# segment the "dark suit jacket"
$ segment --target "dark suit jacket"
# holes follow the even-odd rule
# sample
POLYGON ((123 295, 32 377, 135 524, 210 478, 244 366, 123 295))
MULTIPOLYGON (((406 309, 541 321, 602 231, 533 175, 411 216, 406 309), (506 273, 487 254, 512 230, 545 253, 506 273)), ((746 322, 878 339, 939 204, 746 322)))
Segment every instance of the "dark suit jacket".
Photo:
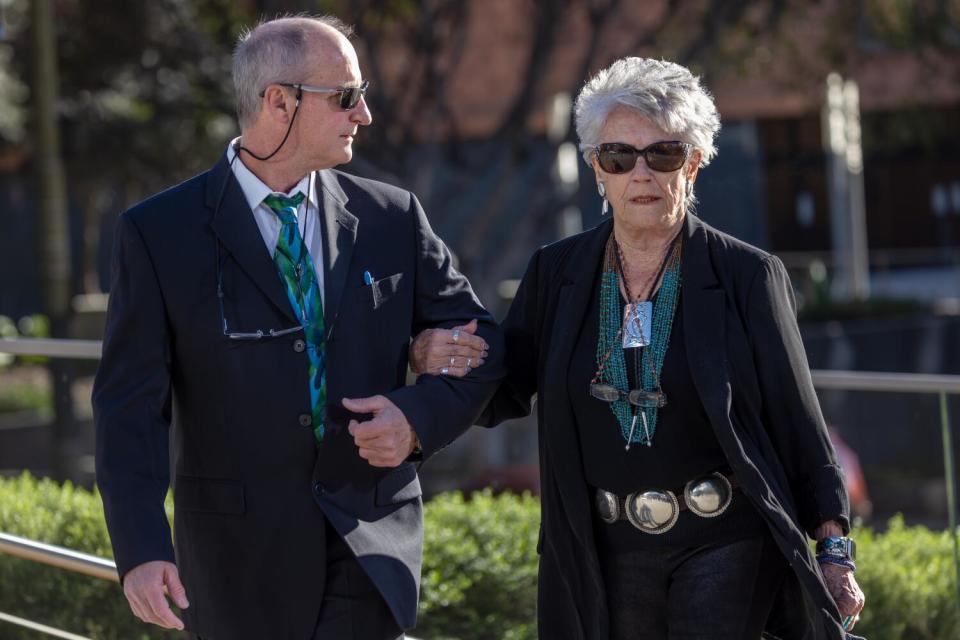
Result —
POLYGON ((309 638, 321 604, 325 573, 324 516, 342 535, 381 592, 402 629, 415 624, 422 546, 422 498, 415 466, 411 463, 380 471, 361 459, 345 427, 349 418, 340 399, 385 394, 402 410, 421 438, 425 458, 444 447, 471 424, 493 392, 501 373, 502 338, 463 276, 452 267, 448 250, 433 232, 416 198, 405 190, 331 170, 317 172, 323 224, 328 410, 327 436, 318 451, 309 424, 308 362, 300 333, 261 341, 229 341, 222 333, 216 293, 216 241, 221 243, 224 312, 233 332, 296 326, 281 280, 241 190, 224 158, 212 170, 143 202, 121 215, 117 232, 103 356, 93 392, 97 439, 97 475, 120 576, 143 561, 176 559, 191 605, 184 613, 188 630, 217 639, 309 638), (424 328, 462 323, 479 317, 481 334, 491 346, 491 361, 462 380, 423 375, 415 386, 405 387, 409 338, 424 328), (163 503, 172 473, 175 506, 175 555, 163 503), (377 280, 364 285, 364 270, 377 280))
MULTIPOLYGON (((792 289, 782 263, 776 258, 712 228, 690 214, 685 221, 681 295, 685 342, 692 378, 716 436, 744 492, 763 517, 793 573, 783 587, 777 610, 767 629, 783 638, 841 639, 839 615, 807 546, 807 535, 823 521, 834 519, 849 527, 847 497, 832 446, 827 437, 796 322, 792 289)), ((537 393, 542 501, 539 590, 539 634, 546 640, 605 640, 609 635, 606 595, 595 548, 591 517, 592 499, 584 477, 573 410, 566 389, 571 354, 585 317, 612 225, 609 220, 591 230, 538 250, 531 260, 503 328, 507 344, 507 378, 480 421, 488 426, 530 412, 532 394, 537 393)))

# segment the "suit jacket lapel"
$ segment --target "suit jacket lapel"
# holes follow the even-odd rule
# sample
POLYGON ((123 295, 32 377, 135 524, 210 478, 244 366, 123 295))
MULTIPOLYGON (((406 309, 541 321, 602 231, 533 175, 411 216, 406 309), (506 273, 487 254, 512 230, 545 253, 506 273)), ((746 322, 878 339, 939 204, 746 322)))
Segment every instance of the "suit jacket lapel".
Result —
POLYGON ((324 290, 324 314, 327 340, 331 335, 336 320, 357 238, 359 219, 346 209, 347 197, 331 170, 320 170, 318 175, 321 188, 320 199, 322 209, 321 214, 323 222, 321 226, 324 244, 324 290))
POLYGON ((684 334, 691 376, 702 403, 716 430, 717 425, 729 422, 728 410, 731 399, 731 388, 726 356, 725 305, 726 295, 717 278, 711 259, 710 249, 703 223, 690 213, 685 222, 685 242, 682 271, 682 290, 684 334))
POLYGON ((206 186, 206 202, 214 216, 211 225, 219 240, 240 267, 271 302, 293 322, 298 322, 291 306, 271 255, 264 242, 245 197, 224 155, 210 171, 206 186))
MULTIPOLYGON (((571 510, 585 506, 581 477, 582 471, 580 456, 570 454, 579 450, 579 439, 568 394, 558 392, 567 388, 567 378, 574 348, 590 310, 589 306, 603 258, 604 249, 613 225, 608 221, 598 226, 580 243, 573 247, 563 261, 558 279, 559 288, 550 337, 542 344, 549 345, 549 352, 541 369, 544 373, 543 389, 555 391, 544 409, 544 422, 549 435, 546 439, 551 459, 564 463, 551 465, 555 470, 559 468, 564 471, 555 474, 558 489, 571 510), (580 473, 573 473, 574 468, 581 469, 580 473)), ((581 530, 577 535, 585 535, 581 530)))

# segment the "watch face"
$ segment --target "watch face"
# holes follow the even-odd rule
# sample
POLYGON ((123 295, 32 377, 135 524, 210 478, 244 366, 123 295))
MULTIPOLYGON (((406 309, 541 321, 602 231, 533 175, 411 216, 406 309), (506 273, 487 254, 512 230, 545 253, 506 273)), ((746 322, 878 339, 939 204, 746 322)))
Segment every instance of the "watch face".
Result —
POLYGON ((855 544, 850 538, 832 537, 822 540, 822 546, 823 552, 833 556, 855 559, 855 544))

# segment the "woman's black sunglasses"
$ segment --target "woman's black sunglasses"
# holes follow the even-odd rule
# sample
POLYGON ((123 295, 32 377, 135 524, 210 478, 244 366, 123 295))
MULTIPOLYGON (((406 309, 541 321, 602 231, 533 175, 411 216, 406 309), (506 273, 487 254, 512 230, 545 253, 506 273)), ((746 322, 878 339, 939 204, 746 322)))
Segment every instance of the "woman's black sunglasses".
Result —
POLYGON ((639 156, 643 157, 647 165, 651 170, 659 172, 671 172, 681 168, 689 155, 692 145, 678 141, 663 141, 653 143, 642 149, 638 149, 625 143, 602 143, 594 149, 599 165, 604 172, 612 174, 623 174, 633 170, 639 156))

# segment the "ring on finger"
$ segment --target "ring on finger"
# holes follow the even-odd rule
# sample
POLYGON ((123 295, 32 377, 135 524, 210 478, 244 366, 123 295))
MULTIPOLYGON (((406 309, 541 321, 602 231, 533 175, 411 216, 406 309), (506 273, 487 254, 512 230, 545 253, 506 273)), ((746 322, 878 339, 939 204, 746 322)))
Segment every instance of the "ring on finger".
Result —
POLYGON ((452 333, 452 339, 454 344, 458 344, 460 335, 460 330, 458 329, 454 329, 452 333))
POLYGON ((455 367, 455 356, 451 356, 449 363, 449 366, 453 367, 454 365, 455 367))
POLYGON ((440 375, 444 375, 445 376, 449 374, 449 368, 447 367, 442 367, 440 370, 440 375))
POLYGON ((472 357, 467 358, 466 367, 469 370, 471 368, 472 364, 472 357))

